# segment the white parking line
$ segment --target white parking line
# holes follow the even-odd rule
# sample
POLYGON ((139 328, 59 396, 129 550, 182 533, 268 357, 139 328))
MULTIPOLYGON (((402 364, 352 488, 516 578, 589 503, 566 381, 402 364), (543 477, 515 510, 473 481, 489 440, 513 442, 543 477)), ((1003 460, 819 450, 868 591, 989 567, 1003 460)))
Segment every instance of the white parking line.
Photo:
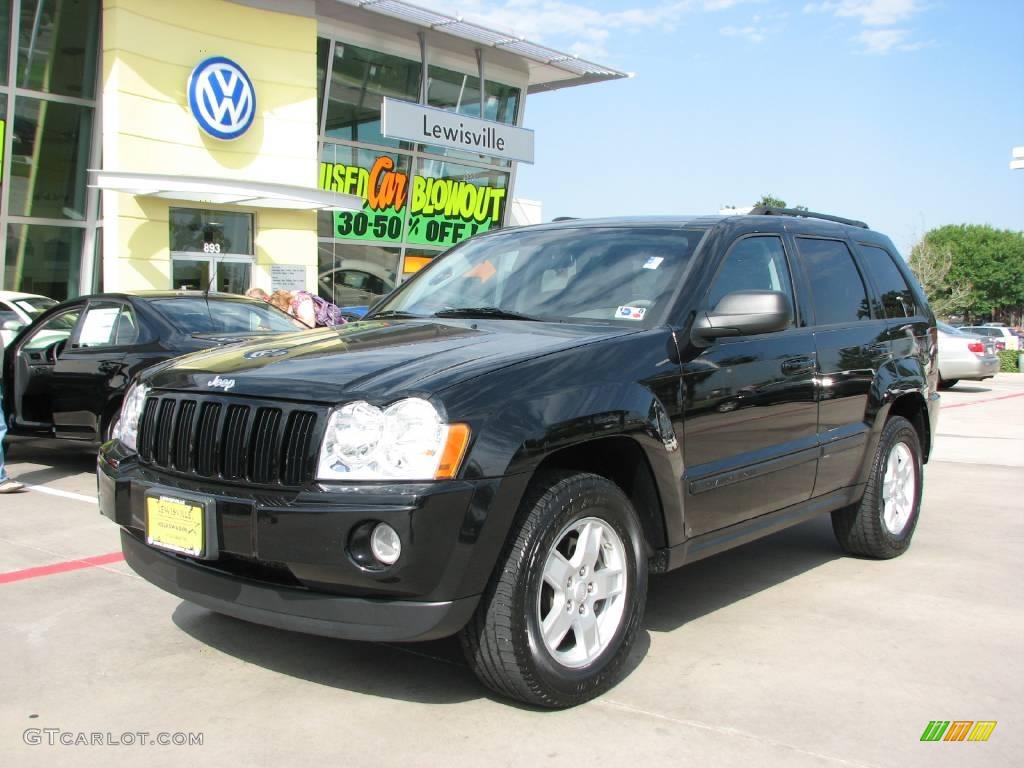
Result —
POLYGON ((94 504, 98 501, 96 496, 89 496, 72 492, 49 488, 42 485, 27 484, 26 482, 25 487, 31 490, 40 492, 46 494, 67 498, 94 504))

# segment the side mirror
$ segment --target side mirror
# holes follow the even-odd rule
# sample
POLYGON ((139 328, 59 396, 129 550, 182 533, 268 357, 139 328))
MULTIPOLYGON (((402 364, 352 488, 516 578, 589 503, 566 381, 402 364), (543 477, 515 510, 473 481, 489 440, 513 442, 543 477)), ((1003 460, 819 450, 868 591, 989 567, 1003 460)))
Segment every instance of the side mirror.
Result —
POLYGON ((708 340, 723 337, 769 333, 783 330, 789 326, 793 317, 793 311, 787 296, 783 292, 763 290, 744 290, 730 293, 724 296, 713 310, 698 314, 694 327, 695 335, 708 340))
POLYGON ((0 326, 0 330, 11 331, 18 331, 24 327, 24 323, 17 320, 7 320, 2 323, 2 326, 0 326))

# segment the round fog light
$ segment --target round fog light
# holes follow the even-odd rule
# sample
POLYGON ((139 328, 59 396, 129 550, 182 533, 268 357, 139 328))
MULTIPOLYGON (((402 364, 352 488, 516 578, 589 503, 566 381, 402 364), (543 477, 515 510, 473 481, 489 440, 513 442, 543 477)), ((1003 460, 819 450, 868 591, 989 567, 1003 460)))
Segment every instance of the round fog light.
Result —
POLYGON ((370 539, 370 545, 373 556, 380 562, 386 565, 392 565, 398 560, 401 554, 401 541, 396 531, 389 524, 381 523, 374 527, 370 539))

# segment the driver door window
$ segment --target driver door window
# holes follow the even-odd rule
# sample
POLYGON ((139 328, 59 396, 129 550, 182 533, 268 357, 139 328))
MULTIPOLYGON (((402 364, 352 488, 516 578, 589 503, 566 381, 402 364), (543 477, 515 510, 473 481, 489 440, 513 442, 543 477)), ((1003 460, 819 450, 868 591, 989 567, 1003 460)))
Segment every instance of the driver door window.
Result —
POLYGON ((66 312, 53 316, 38 328, 32 334, 21 346, 21 350, 30 353, 38 353, 60 342, 66 342, 71 335, 80 316, 80 307, 66 312))
POLYGON ((744 290, 768 290, 782 292, 787 296, 794 311, 794 318, 791 322, 791 326, 795 324, 795 305, 790 274, 783 245, 780 238, 773 236, 756 236, 745 238, 734 244, 718 272, 710 290, 705 305, 708 310, 713 309, 727 293, 744 290))

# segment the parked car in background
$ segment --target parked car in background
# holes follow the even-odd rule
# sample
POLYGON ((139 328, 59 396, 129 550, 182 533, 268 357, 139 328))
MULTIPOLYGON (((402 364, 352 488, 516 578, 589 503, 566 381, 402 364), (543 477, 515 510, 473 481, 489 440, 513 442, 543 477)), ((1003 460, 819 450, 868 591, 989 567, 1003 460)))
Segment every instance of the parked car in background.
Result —
POLYGON ((972 334, 991 338, 996 342, 996 351, 1007 350, 1018 350, 1020 347, 1020 340, 1016 333, 1012 329, 1005 326, 987 325, 979 326, 961 326, 959 330, 972 334))
POLYGON ((305 326, 266 302, 234 295, 187 292, 108 293, 76 298, 50 308, 7 345, 3 368, 4 411, 12 434, 37 435, 93 441, 110 439, 126 388, 135 373, 157 362, 252 336, 296 331, 305 326))
POLYGON ((1000 362, 996 351, 994 338, 990 336, 979 336, 951 326, 940 321, 937 325, 938 331, 938 345, 939 387, 945 389, 952 387, 961 379, 978 381, 993 377, 1000 370, 1000 362))
POLYGON ((5 347, 11 343, 21 328, 28 325, 43 312, 57 304, 56 300, 45 296, 34 294, 11 291, 0 291, 0 333, 5 347))
POLYGON ((321 297, 352 313, 364 314, 367 307, 394 289, 396 284, 395 275, 380 265, 367 260, 357 259, 346 259, 340 266, 320 273, 318 280, 318 290, 321 297))

